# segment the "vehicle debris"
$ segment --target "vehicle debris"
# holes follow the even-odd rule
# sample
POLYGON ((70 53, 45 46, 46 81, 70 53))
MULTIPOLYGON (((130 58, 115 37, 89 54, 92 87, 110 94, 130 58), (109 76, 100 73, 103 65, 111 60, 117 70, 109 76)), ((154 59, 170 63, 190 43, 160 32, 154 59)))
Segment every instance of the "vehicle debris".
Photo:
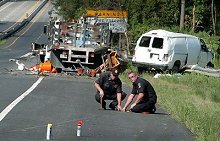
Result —
POLYGON ((188 65, 190 66, 185 66, 185 68, 184 72, 193 72, 198 73, 209 76, 216 77, 220 77, 220 70, 219 70, 212 68, 207 68, 209 67, 205 68, 201 67, 198 65, 188 65))
POLYGON ((56 70, 52 65, 50 61, 46 61, 46 62, 38 64, 35 66, 30 67, 28 70, 34 72, 45 72, 56 73, 57 71, 56 70))
POLYGON ((57 73, 65 72, 66 73, 73 73, 79 75, 86 75, 92 77, 101 72, 113 69, 118 69, 121 64, 120 62, 127 60, 125 56, 121 56, 117 51, 112 49, 110 44, 111 32, 109 29, 109 24, 105 23, 96 23, 94 17, 90 16, 83 16, 76 22, 67 22, 63 20, 59 19, 53 19, 53 17, 50 17, 49 24, 44 27, 44 33, 48 35, 48 41, 49 41, 47 45, 35 43, 32 43, 32 48, 33 54, 40 56, 40 60, 42 63, 32 67, 28 70, 35 71, 57 73))
POLYGON ((19 63, 19 60, 15 59, 9 59, 9 61, 14 61, 18 66, 17 65, 17 70, 22 71, 26 69, 27 69, 24 64, 25 63, 19 63))

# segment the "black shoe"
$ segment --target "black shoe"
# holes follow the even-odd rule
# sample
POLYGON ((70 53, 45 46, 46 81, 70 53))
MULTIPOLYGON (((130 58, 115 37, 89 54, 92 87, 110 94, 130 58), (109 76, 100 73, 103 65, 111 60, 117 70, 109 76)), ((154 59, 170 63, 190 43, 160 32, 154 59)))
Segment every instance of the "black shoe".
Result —
POLYGON ((116 106, 114 106, 111 104, 109 104, 109 108, 113 110, 116 110, 116 106))
POLYGON ((106 106, 105 106, 101 108, 104 108, 102 109, 106 110, 106 106))
POLYGON ((104 105, 102 105, 102 109, 105 110, 106 110, 106 104, 104 105))
POLYGON ((150 113, 155 113, 156 111, 156 107, 154 105, 154 107, 151 111, 150 113))

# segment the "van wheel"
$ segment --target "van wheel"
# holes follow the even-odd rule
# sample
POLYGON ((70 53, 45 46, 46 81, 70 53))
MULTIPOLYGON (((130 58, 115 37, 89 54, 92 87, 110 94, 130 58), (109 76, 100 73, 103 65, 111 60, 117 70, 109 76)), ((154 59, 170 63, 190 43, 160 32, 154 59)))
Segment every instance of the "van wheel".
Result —
POLYGON ((210 62, 207 64, 208 69, 209 68, 214 68, 214 64, 210 62))
POLYGON ((175 62, 171 71, 173 72, 171 73, 178 73, 180 70, 180 64, 181 64, 179 60, 175 61, 175 62))

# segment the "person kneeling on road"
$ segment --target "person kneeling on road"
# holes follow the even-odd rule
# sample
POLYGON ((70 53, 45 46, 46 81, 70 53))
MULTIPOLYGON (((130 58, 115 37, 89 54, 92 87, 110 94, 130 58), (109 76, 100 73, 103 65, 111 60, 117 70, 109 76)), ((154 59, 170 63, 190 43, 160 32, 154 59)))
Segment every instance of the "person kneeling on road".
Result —
POLYGON ((122 100, 124 100, 126 96, 126 92, 125 94, 122 90, 122 83, 118 76, 118 74, 117 70, 111 70, 113 71, 109 71, 101 73, 100 77, 95 81, 95 87, 97 90, 97 92, 95 96, 96 101, 100 103, 102 107, 102 109, 106 109, 106 104, 105 100, 114 100, 109 104, 109 108, 110 108, 113 110, 117 110, 122 111, 122 107, 121 104, 122 100))
POLYGON ((133 85, 132 91, 128 98, 122 111, 126 111, 127 108, 133 100, 136 95, 137 97, 134 103, 132 104, 131 105, 129 111, 131 111, 137 113, 153 113, 157 110, 156 109, 155 105, 157 101, 157 96, 155 91, 151 84, 146 80, 137 76, 138 75, 134 72, 130 72, 129 74, 128 72, 128 76, 133 85))

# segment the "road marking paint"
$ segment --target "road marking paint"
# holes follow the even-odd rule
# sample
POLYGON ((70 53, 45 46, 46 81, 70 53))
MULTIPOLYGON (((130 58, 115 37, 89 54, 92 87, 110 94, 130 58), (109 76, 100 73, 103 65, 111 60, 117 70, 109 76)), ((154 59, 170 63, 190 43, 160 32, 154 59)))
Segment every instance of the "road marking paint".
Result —
MULTIPOLYGON (((11 19, 11 15, 12 17, 13 13, 17 11, 17 9, 23 8, 26 2, 21 3, 18 7, 17 5, 15 8, 10 8, 10 13, 8 13, 5 17, 4 15, 3 21, 12 22, 14 21, 14 19, 11 19)), ((14 4, 17 2, 12 2, 14 4)), ((4 31, 2 32, 7 32, 5 31, 4 31)))
POLYGON ((29 25, 27 25, 27 29, 25 26, 26 30, 19 36, 9 45, 3 48, 4 49, 6 49, 10 47, 14 44, 15 44, 15 42, 27 32, 32 26, 39 18, 43 13, 46 9, 47 11, 47 9, 49 6, 49 4, 46 4, 46 6, 43 6, 45 7, 41 10, 40 11, 36 16, 37 17, 34 17, 31 21, 33 22, 29 25))
POLYGON ((13 4, 11 3, 9 4, 0 10, 0 12, 1 12, 11 5, 13 4))
POLYGON ((36 3, 30 8, 25 12, 24 13, 15 23, 3 31, 3 32, 7 32, 8 31, 14 27, 15 27, 15 25, 19 24, 21 22, 23 22, 21 21, 27 18, 26 15, 27 14, 31 14, 36 10, 35 6, 36 7, 40 5, 39 2, 39 1, 36 3))
POLYGON ((21 58, 25 58, 30 56, 34 53, 31 52, 29 52, 25 54, 20 57, 21 58))
POLYGON ((43 79, 45 77, 40 77, 30 88, 16 99, 3 110, 0 114, 0 121, 2 121, 7 114, 22 100, 28 95, 36 88, 39 83, 40 85, 40 83, 43 79))

